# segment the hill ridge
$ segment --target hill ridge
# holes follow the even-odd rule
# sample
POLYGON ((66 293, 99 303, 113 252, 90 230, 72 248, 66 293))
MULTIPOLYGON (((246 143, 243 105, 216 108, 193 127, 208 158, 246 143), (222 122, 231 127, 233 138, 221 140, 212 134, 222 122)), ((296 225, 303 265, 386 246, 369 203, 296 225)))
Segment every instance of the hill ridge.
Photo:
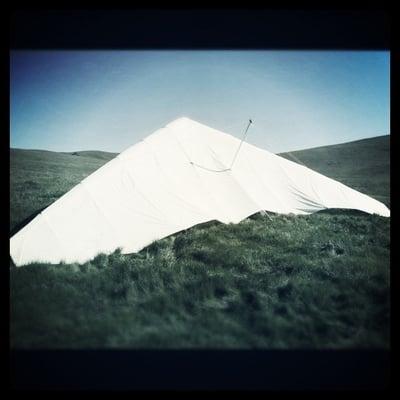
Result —
MULTIPOLYGON (((274 154, 280 155, 290 153, 306 151, 329 147, 345 145, 350 144, 354 144, 382 138, 390 138, 390 133, 385 135, 380 135, 372 137, 364 138, 351 141, 319 146, 301 149, 287 151, 276 153, 274 154)), ((77 154, 80 155, 85 153, 87 154, 92 153, 96 153, 107 154, 116 156, 121 153, 116 152, 101 150, 81 150, 64 152, 62 151, 57 151, 42 149, 29 149, 14 147, 10 147, 10 151, 32 151, 39 152, 37 151, 55 153, 60 154, 73 155, 77 154)))

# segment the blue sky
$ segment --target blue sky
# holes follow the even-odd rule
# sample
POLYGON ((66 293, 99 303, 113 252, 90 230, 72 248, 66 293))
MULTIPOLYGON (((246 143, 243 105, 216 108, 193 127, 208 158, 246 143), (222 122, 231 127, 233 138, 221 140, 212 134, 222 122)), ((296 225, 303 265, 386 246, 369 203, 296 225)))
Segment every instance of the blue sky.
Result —
POLYGON ((280 152, 345 142, 365 138, 389 134, 390 82, 390 52, 310 51, 88 51, 11 51, 10 64, 10 146, 15 148, 40 149, 59 151, 97 150, 120 152, 178 117, 186 116, 241 138, 249 117, 254 120, 247 137, 248 142, 273 152, 280 152))

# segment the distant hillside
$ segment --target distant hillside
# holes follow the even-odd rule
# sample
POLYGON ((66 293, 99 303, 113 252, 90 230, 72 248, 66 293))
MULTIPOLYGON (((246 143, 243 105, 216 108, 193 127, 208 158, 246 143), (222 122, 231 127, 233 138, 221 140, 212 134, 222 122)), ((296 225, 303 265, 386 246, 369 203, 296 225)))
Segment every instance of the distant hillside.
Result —
POLYGON ((346 143, 278 154, 294 162, 302 163, 308 167, 317 171, 322 174, 339 181, 359 191, 369 195, 390 206, 390 136, 388 135, 346 143))
POLYGON ((108 161, 115 157, 118 153, 107 152, 101 151, 87 151, 65 152, 57 152, 45 150, 34 150, 22 149, 10 148, 10 154, 11 158, 21 157, 27 160, 35 161, 35 160, 47 162, 64 162, 73 161, 72 157, 80 157, 86 159, 94 159, 108 161))
POLYGON ((69 155, 76 156, 93 158, 101 160, 108 161, 115 157, 118 153, 114 153, 101 151, 80 151, 76 152, 64 153, 69 155))
MULTIPOLYGON (((90 174, 115 157, 116 153, 97 151, 85 151, 66 153, 37 150, 10 149, 10 227, 11 231, 36 212, 49 205, 90 174)), ((382 136, 348 143, 280 154, 282 156, 293 161, 305 164, 306 166, 371 196, 390 206, 390 145, 389 136, 382 136)))
POLYGON ((41 150, 10 149, 10 228, 11 232, 35 213, 52 203, 86 177, 102 166, 106 162, 112 159, 116 154, 97 151, 77 152, 78 156, 71 153, 63 153, 41 150))

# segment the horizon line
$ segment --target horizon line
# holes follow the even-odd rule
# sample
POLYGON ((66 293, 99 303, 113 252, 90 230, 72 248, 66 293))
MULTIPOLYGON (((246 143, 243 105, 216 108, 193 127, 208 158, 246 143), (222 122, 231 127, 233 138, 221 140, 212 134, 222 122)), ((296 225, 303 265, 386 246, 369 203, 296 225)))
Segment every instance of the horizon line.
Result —
MULTIPOLYGON (((390 132, 386 134, 378 135, 377 136, 367 137, 350 141, 336 143, 316 146, 314 147, 301 148, 292 150, 288 150, 279 152, 272 152, 273 154, 277 154, 290 153, 296 151, 300 151, 316 149, 324 147, 334 146, 344 144, 352 143, 365 140, 379 138, 379 137, 390 136, 390 132)), ((57 153, 63 153, 86 152, 101 152, 106 153, 119 154, 125 150, 125 149, 119 152, 107 150, 84 149, 82 150, 61 151, 45 149, 35 148, 31 148, 11 147, 10 145, 9 150, 22 150, 39 151, 43 151, 57 153)), ((136 144, 135 142, 132 146, 136 144)), ((141 141, 137 142, 138 143, 141 141)), ((260 146, 255 146, 258 147, 260 146)))

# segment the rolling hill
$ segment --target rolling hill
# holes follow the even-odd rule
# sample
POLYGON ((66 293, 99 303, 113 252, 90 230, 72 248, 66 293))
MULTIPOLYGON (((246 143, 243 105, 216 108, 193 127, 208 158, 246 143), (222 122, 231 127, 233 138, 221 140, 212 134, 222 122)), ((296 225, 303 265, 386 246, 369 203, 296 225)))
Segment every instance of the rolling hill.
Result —
POLYGON ((279 154, 290 160, 300 163, 325 175, 337 180, 382 202, 390 207, 390 136, 386 135, 373 138, 360 140, 342 144, 327 146, 279 154))
POLYGON ((99 168, 106 162, 112 159, 117 154, 95 151, 89 151, 70 153, 62 153, 39 150, 10 149, 10 233, 21 227, 38 212, 49 205, 86 177, 99 168))
MULTIPOLYGON (((53 202, 90 174, 117 155, 116 153, 97 151, 85 151, 65 153, 37 150, 10 149, 10 232, 14 231, 39 211, 53 202)), ((279 154, 281 156, 304 165, 381 201, 390 207, 390 135, 347 143, 279 154)))
MULTIPOLYGON (((215 222, 200 225, 155 242, 137 254, 122 255, 118 250, 109 256, 101 254, 86 264, 33 264, 18 269, 10 263, 10 339, 12 348, 278 348, 388 348, 390 344, 390 303, 389 299, 390 219, 348 210, 331 210, 304 216, 257 214, 237 224, 226 225, 215 222)), ((10 231, 15 230, 87 176, 116 155, 112 153, 88 152, 58 153, 45 151, 10 149, 10 231)), ((389 135, 343 144, 287 153, 281 155, 304 164, 390 205, 389 135)))

